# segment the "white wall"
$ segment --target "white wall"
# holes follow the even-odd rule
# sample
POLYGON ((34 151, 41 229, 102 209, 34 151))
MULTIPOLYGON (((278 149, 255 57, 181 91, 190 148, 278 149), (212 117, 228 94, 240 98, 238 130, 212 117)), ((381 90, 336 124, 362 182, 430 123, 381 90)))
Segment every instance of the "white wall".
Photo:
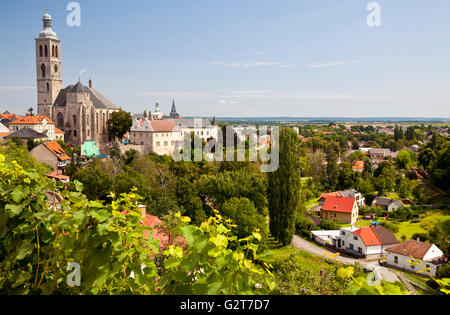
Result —
MULTIPOLYGON (((412 260, 415 261, 418 259, 412 259, 411 257, 407 256, 400 255, 395 253, 388 252, 387 257, 387 264, 413 273, 419 273, 419 271, 423 270, 428 267, 430 267, 430 271, 431 275, 436 276, 437 270, 437 266, 436 266, 429 262, 425 262, 421 260, 419 264, 414 267, 412 267, 411 263, 407 262, 412 260), (395 257, 399 258, 397 263, 395 263, 395 257)), ((419 274, 426 275, 425 273, 421 273, 419 274)))

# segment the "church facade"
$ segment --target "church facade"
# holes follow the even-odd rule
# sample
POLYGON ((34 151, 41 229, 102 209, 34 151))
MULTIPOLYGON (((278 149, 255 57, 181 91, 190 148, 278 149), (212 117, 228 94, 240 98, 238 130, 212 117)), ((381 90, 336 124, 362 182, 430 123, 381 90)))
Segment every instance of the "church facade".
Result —
POLYGON ((120 109, 93 88, 92 79, 86 87, 80 81, 63 89, 61 54, 61 42, 52 28, 52 18, 47 12, 43 17, 43 29, 35 40, 36 50, 37 89, 38 103, 38 115, 48 117, 55 122, 55 126, 65 132, 65 142, 73 146, 80 147, 85 141, 95 141, 101 150, 106 150, 109 139, 107 123, 112 113, 120 109))

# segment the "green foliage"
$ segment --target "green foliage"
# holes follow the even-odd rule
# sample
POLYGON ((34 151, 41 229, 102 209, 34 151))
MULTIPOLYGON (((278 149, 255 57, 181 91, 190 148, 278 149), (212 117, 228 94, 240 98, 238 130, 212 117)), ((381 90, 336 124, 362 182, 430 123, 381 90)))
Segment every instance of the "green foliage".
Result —
POLYGON ((410 150, 403 150, 398 153, 398 154, 395 160, 396 163, 398 167, 404 169, 408 169, 418 164, 418 161, 417 154, 410 150))
POLYGON ((185 248, 171 246, 163 253, 167 258, 162 269, 155 266, 154 257, 159 254, 158 241, 152 240, 150 228, 141 225, 141 213, 137 205, 141 198, 133 188, 132 193, 108 196, 113 201, 106 205, 97 201, 90 201, 82 194, 83 184, 75 180, 76 192, 64 190, 57 191, 62 197, 60 212, 55 210, 48 202, 44 190, 56 188, 52 182, 50 187, 38 177, 38 173, 25 171, 17 162, 6 162, 5 156, 0 154, 0 207, 5 210, 0 215, 0 294, 178 294, 267 294, 274 288, 265 254, 258 254, 258 243, 262 236, 254 231, 250 237, 239 240, 231 234, 231 221, 224 221, 218 214, 199 228, 187 224, 191 219, 180 217, 179 225, 173 228, 174 232, 182 235, 187 243, 185 248), (66 282, 68 274, 66 268, 71 261, 81 265, 81 287, 69 287, 66 282), (150 238, 143 237, 146 229, 150 238), (157 275, 160 270, 164 270, 163 275, 157 275))
POLYGON ((122 110, 112 113, 110 118, 107 123, 109 135, 111 139, 117 139, 121 140, 126 133, 129 132, 132 126, 133 122, 131 114, 122 110))
POLYGON ((331 220, 324 220, 320 222, 319 227, 320 229, 325 230, 338 230, 341 228, 341 224, 338 222, 331 220))
POLYGON ((300 216, 297 218, 296 225, 296 232, 301 235, 305 236, 309 236, 311 231, 314 229, 315 225, 311 218, 300 216))
POLYGON ((221 208, 221 212, 224 217, 228 218, 237 223, 237 227, 233 231, 238 238, 243 238, 246 236, 251 234, 255 229, 260 229, 262 234, 263 238, 267 237, 268 233, 267 221, 264 215, 259 214, 253 202, 246 198, 236 198, 234 197, 225 202, 221 208))
POLYGON ((290 244, 295 232, 295 219, 299 209, 301 183, 301 179, 299 157, 299 142, 297 134, 291 128, 285 128, 281 130, 279 139, 280 143, 279 148, 279 169, 275 172, 269 173, 268 193, 270 221, 270 231, 272 235, 284 245, 290 244))

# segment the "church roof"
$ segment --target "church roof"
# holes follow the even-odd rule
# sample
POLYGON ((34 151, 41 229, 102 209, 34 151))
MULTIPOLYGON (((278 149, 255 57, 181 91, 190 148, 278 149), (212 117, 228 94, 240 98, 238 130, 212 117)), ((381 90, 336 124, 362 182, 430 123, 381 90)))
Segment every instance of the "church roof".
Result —
POLYGON ((67 93, 86 93, 90 94, 90 99, 93 104, 95 108, 102 109, 117 109, 119 108, 110 101, 99 92, 93 88, 83 85, 80 81, 75 85, 70 85, 64 89, 61 90, 55 101, 54 106, 59 107, 65 107, 67 103, 66 101, 67 93))

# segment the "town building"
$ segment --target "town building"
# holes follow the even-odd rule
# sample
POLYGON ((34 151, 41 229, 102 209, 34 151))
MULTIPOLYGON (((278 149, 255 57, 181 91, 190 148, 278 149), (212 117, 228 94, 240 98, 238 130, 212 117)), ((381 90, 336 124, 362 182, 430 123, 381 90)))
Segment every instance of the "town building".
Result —
POLYGON ((56 139, 55 129, 55 125, 53 121, 49 118, 44 116, 25 115, 27 116, 17 118, 9 123, 9 130, 11 134, 23 128, 26 128, 34 130, 39 133, 44 134, 49 141, 55 141, 56 139))
POLYGON ((10 133, 8 135, 4 136, 4 140, 12 139, 16 138, 21 140, 22 144, 26 144, 29 139, 32 139, 34 142, 47 141, 49 140, 46 134, 41 133, 33 129, 31 129, 27 127, 26 127, 10 133))
POLYGON ((386 198, 377 197, 373 200, 372 205, 373 206, 377 206, 381 208, 385 211, 391 212, 395 211, 400 207, 404 206, 403 202, 399 200, 397 200, 386 198))
POLYGON ((355 198, 350 197, 334 196, 327 196, 320 212, 320 216, 322 220, 331 220, 338 221, 344 224, 355 224, 358 218, 359 208, 358 204, 355 198))
POLYGON ((141 119, 139 120, 135 119, 131 128, 130 135, 130 143, 140 145, 145 147, 145 153, 156 153, 160 155, 172 155, 175 151, 177 144, 181 143, 183 139, 181 130, 176 126, 173 120, 157 120, 141 119))
POLYGON ((172 120, 180 130, 183 136, 183 137, 192 133, 197 137, 201 138, 208 142, 211 140, 218 140, 218 127, 214 124, 208 119, 202 118, 181 118, 177 119, 172 120))
POLYGON ((30 155, 36 158, 37 161, 41 163, 45 163, 51 166, 54 172, 52 175, 65 175, 65 169, 71 161, 71 159, 57 142, 46 142, 37 146, 30 151, 30 155))
POLYGON ((361 258, 378 258, 386 256, 388 249, 398 245, 398 241, 393 233, 385 228, 376 224, 372 224, 371 226, 365 227, 348 227, 330 231, 311 231, 310 235, 311 239, 323 245, 326 245, 334 248, 339 251, 361 258))
MULTIPOLYGON (((55 122, 57 128, 65 132, 65 141, 70 145, 80 147, 82 143, 88 140, 96 141, 100 148, 106 147, 109 139, 107 123, 112 113, 120 109, 94 89, 90 79, 88 86, 84 86, 80 81, 63 89, 61 54, 61 42, 52 28, 52 17, 46 12, 43 17, 44 29, 40 32, 39 37, 35 39, 36 55, 37 84, 38 106, 38 115, 47 117, 55 122)), ((49 138, 53 140, 54 136, 49 138)))
POLYGON ((364 161, 354 161, 352 165, 352 169, 355 173, 356 172, 362 173, 364 171, 365 167, 364 161))
POLYGON ((395 267, 414 273, 426 274, 422 271, 429 268, 429 272, 432 276, 436 276, 439 270, 447 261, 447 259, 439 248, 435 245, 414 240, 411 240, 396 246, 387 249, 387 265, 395 267))

